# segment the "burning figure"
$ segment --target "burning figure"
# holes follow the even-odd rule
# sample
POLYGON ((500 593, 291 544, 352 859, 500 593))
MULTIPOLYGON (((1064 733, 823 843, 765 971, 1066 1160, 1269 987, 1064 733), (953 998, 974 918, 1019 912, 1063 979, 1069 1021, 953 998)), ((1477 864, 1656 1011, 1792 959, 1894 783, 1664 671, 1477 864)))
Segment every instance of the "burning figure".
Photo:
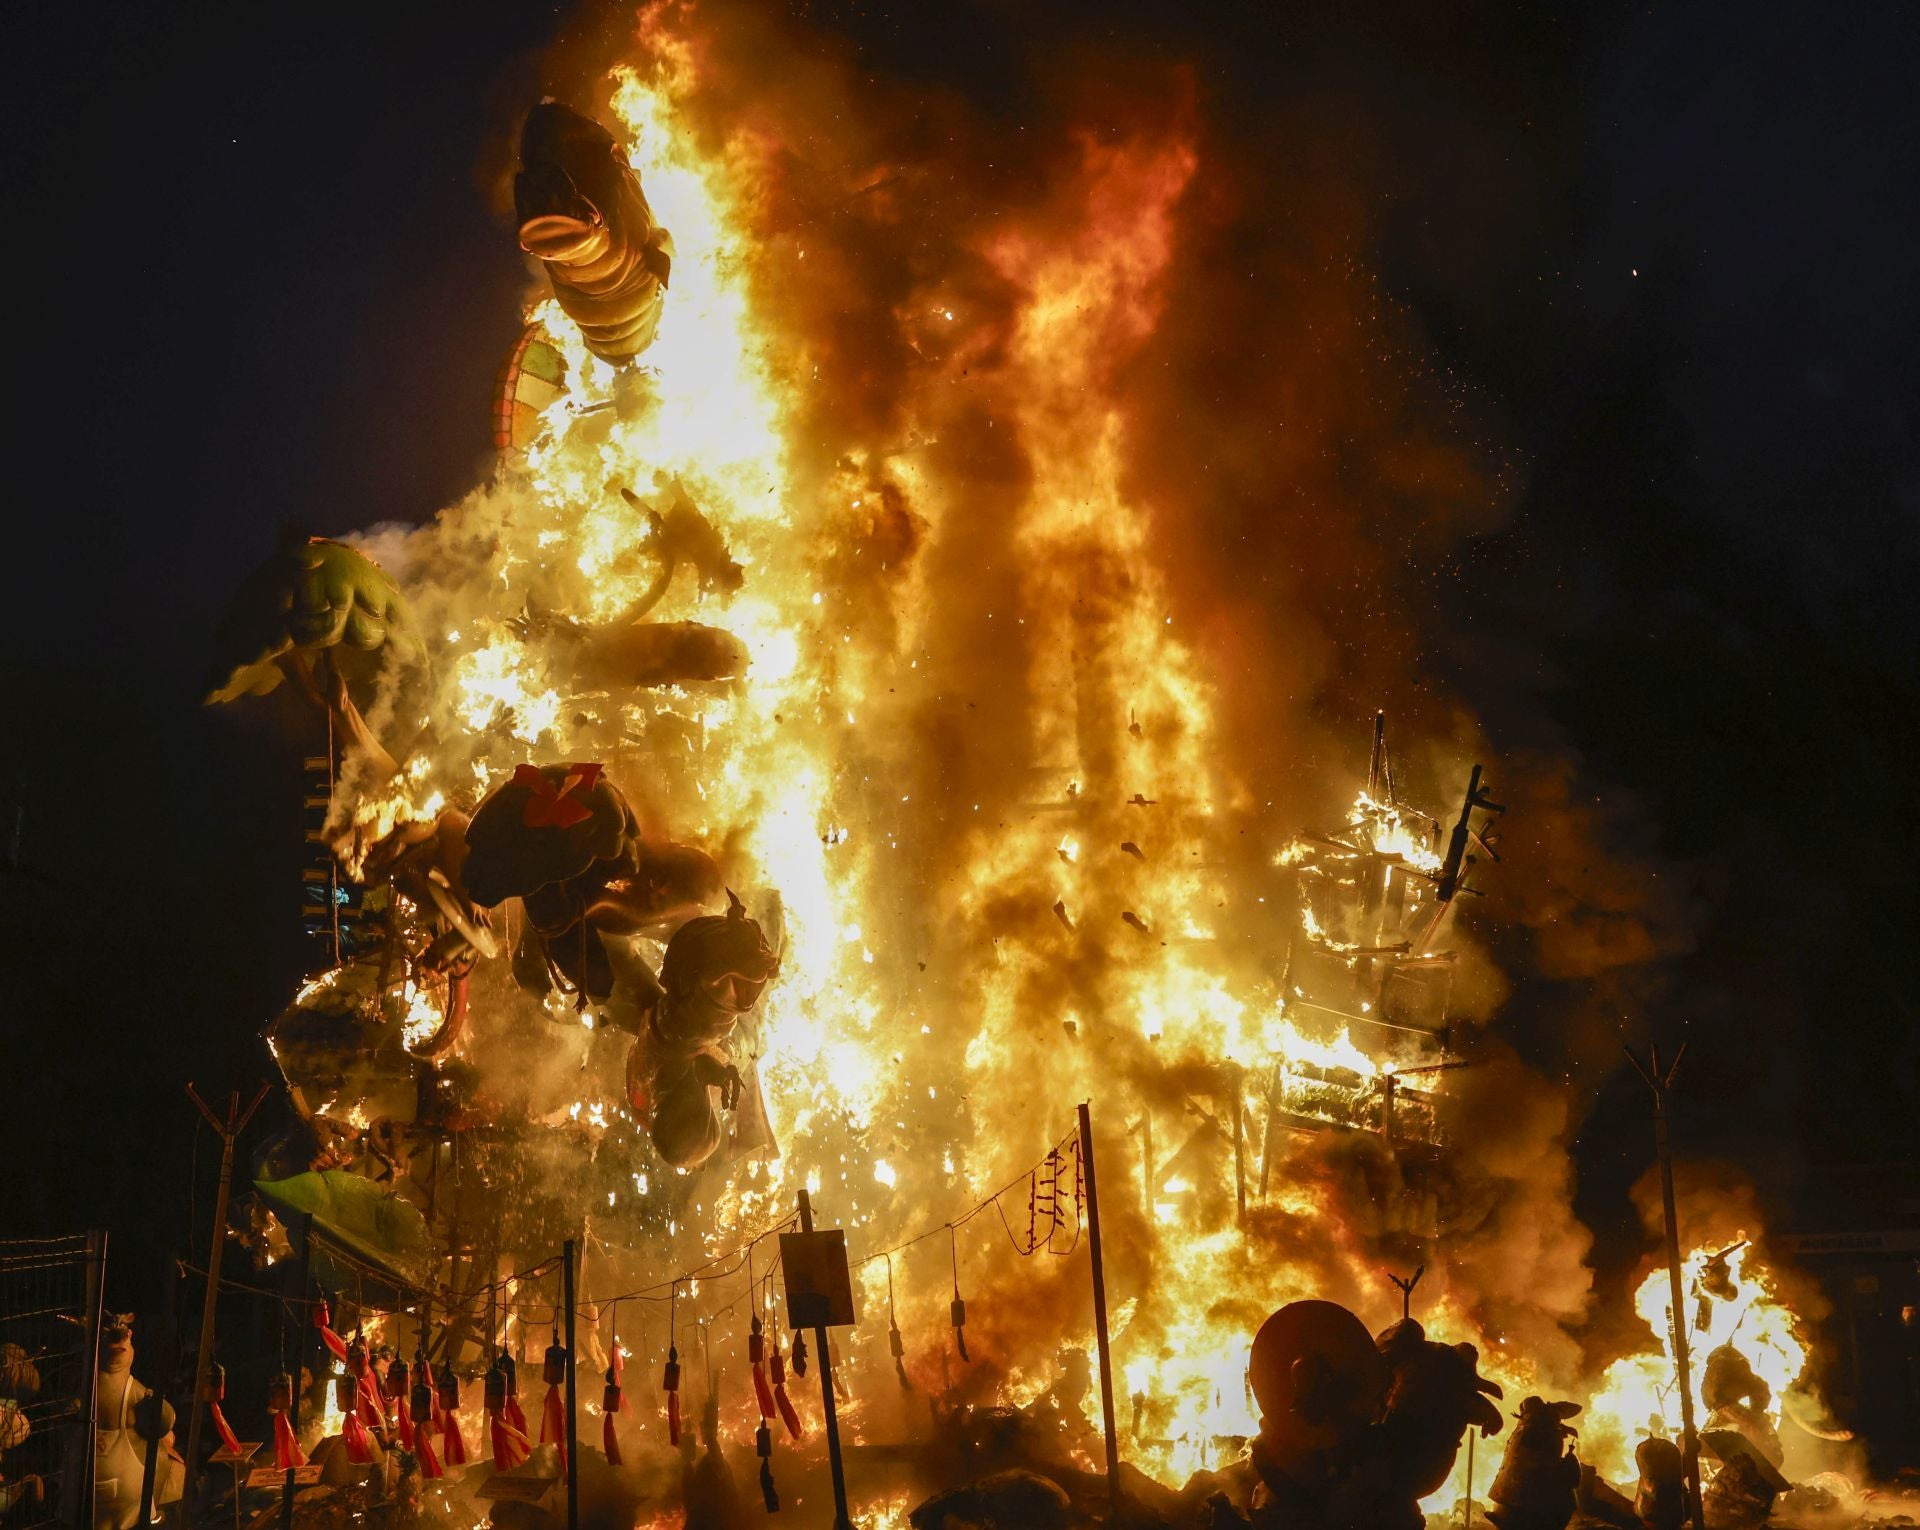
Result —
POLYGON ((696 912, 720 890, 719 870, 710 857, 692 847, 647 838, 625 796, 606 778, 599 763, 540 767, 525 764, 480 804, 467 829, 463 877, 468 894, 480 907, 492 907, 518 896, 526 911, 526 934, 514 952, 514 974, 523 987, 543 994, 555 984, 579 996, 580 1005, 611 995, 615 975, 602 936, 665 930, 696 912))
POLYGON ((1477 1426, 1490 1437, 1503 1422, 1484 1394, 1499 1395, 1499 1387, 1477 1375, 1477 1353, 1470 1347, 1435 1344, 1409 1319, 1393 1325, 1374 1340, 1348 1309, 1323 1300, 1291 1303, 1269 1318, 1255 1337, 1249 1367, 1250 1384, 1263 1414, 1251 1457, 1263 1483, 1253 1522, 1257 1526, 1415 1530, 1423 1523, 1417 1500, 1444 1484, 1467 1428, 1477 1426))
POLYGON ((313 706, 328 715, 335 729, 387 777, 398 768, 393 757, 374 734, 350 691, 349 682, 368 683, 387 666, 411 666, 424 660, 424 648, 405 601, 394 581, 367 556, 344 543, 288 532, 274 555, 245 581, 224 616, 217 635, 216 665, 205 701, 210 705, 271 692, 290 676, 313 706))
POLYGON ((629 1063, 628 1091, 636 1115, 647 1122, 655 1147, 669 1164, 688 1169, 708 1160, 720 1146, 724 1131, 716 1106, 737 1111, 736 1145, 744 1154, 771 1145, 772 1137, 758 1081, 750 1066, 744 1076, 726 1051, 726 1044, 777 972, 780 964, 757 922, 747 916, 740 900, 730 892, 728 914, 693 919, 676 932, 667 948, 660 973, 660 991, 649 1006, 629 1063))
POLYGON ((1563 1530, 1574 1515, 1581 1465, 1570 1447, 1576 1433, 1565 1421, 1581 1412, 1580 1404, 1548 1401, 1529 1395, 1515 1416, 1518 1425, 1489 1495, 1496 1506, 1487 1516, 1502 1530, 1563 1530))
POLYGON ((592 354, 615 364, 630 362, 652 342, 658 325, 672 260, 672 237, 656 223, 637 179, 612 136, 598 123, 555 101, 544 101, 528 113, 521 140, 522 167, 514 183, 521 246, 543 262, 561 308, 577 323, 592 354))

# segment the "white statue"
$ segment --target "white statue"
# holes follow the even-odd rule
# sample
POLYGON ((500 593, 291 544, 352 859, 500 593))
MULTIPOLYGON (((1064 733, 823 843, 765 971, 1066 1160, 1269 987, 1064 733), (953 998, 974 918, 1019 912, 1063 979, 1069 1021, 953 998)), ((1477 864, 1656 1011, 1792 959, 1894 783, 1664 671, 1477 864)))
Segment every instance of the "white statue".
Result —
POLYGON ((141 1406, 150 1396, 158 1410, 158 1426, 162 1432, 156 1470, 154 1508, 178 1500, 185 1482, 182 1462, 173 1452, 174 1409, 133 1376, 132 1314, 109 1314, 102 1332, 102 1359, 96 1382, 96 1452, 93 1530, 133 1530, 138 1522, 148 1438, 140 1432, 152 1409, 141 1406))

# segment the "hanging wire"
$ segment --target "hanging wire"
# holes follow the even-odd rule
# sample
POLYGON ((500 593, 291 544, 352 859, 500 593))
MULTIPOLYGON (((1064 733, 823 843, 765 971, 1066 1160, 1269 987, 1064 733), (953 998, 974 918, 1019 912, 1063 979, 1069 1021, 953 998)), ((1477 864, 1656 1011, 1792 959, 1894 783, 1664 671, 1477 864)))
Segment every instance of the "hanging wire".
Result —
POLYGON ((886 1260, 888 1287, 889 1321, 889 1346, 900 1385, 904 1389, 910 1389, 911 1384, 904 1367, 904 1339, 897 1323, 891 1255, 887 1255, 886 1260))
MULTIPOLYGON (((1073 1131, 1056 1143, 1038 1163, 958 1214, 910 1238, 854 1261, 854 1269, 882 1259, 888 1267, 890 1327, 898 1334, 891 1257, 944 1231, 949 1236, 956 1343, 965 1359, 964 1304, 959 1291, 957 1231, 990 1208, 996 1212, 1016 1252, 1025 1257, 1045 1250, 1056 1257, 1074 1252, 1084 1234, 1085 1176, 1078 1133, 1073 1131), (1009 1220, 1004 1198, 1025 1184, 1030 1205, 1027 1237, 1022 1239, 1009 1220), (1071 1222, 1072 1238, 1063 1248, 1059 1241, 1071 1222)), ((509 1328, 517 1316, 524 1325, 532 1311, 548 1308, 557 1333, 561 1306, 542 1300, 514 1300, 512 1289, 557 1271, 563 1259, 558 1254, 464 1290, 456 1290, 450 1283, 415 1286, 329 1245, 329 1255, 354 1274, 355 1337, 365 1332, 367 1277, 425 1307, 437 1297, 450 1315, 471 1311, 484 1297, 487 1314, 487 1348, 490 1360, 500 1352, 502 1319, 509 1328)), ((745 1288, 731 1301, 702 1311, 703 1326, 757 1297, 768 1314, 776 1312, 772 1286, 780 1267, 777 1257, 761 1280, 753 1256, 756 1244, 795 1227, 798 1215, 788 1214, 739 1243, 663 1280, 603 1298, 605 1302, 665 1300, 669 1306, 669 1349, 677 1343, 679 1284, 716 1284, 745 1269, 745 1288)), ((289 1303, 281 1294, 222 1277, 220 1285, 280 1302, 283 1331, 289 1303)), ((614 1248, 588 1228, 587 1237, 609 1255, 636 1251, 614 1248)), ((312 1301, 301 1296, 292 1303, 304 1310, 312 1301)))
POLYGON ((953 1286, 953 1297, 950 1306, 950 1319, 960 1357, 963 1362, 970 1362, 965 1336, 965 1325, 966 1321, 965 1304, 960 1294, 958 1272, 957 1229, 949 1225, 953 1286))

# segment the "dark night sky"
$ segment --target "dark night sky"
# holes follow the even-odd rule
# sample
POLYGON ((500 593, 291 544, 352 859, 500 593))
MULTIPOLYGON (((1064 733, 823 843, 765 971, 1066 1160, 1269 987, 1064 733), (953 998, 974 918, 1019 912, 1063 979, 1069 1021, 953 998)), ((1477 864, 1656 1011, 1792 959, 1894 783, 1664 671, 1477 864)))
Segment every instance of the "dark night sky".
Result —
MULTIPOLYGON (((1908 5, 1757 2, 1710 6, 812 6, 814 21, 853 36, 875 72, 959 86, 989 111, 1017 112, 1042 88, 1047 50, 1084 34, 1194 58, 1217 122, 1253 124, 1289 80, 1340 81, 1400 169, 1373 191, 1384 282, 1504 417, 1527 471, 1517 528, 1481 554, 1488 615, 1561 677, 1550 707, 1596 773, 1642 800, 1669 855, 1713 888, 1656 1028, 1685 1026, 1704 1052, 1684 1144, 1793 1179, 1808 1164, 1916 1156, 1913 765, 1920 700, 1920 452, 1915 446, 1916 18, 1908 5), (1503 584, 1513 538, 1559 575, 1556 611, 1503 584)), ((223 1088, 265 1075, 255 1030, 282 1002, 293 960, 291 780, 262 719, 201 714, 195 698, 219 604, 288 519, 322 532, 431 515, 486 471, 486 402, 524 279, 511 235, 488 208, 478 166, 537 85, 539 52, 571 25, 560 12, 385 7, 379 21, 282 6, 18 8, 9 23, 16 398, 0 798, 25 810, 20 866, 0 881, 6 1127, 0 1229, 58 1230, 111 1220, 129 1259, 147 1260, 176 1227, 192 1132, 181 1083, 223 1088)), ((1629 1221, 1623 1192, 1648 1157, 1639 1085, 1616 1077, 1581 1126, 1582 1208, 1604 1233, 1629 1221)))

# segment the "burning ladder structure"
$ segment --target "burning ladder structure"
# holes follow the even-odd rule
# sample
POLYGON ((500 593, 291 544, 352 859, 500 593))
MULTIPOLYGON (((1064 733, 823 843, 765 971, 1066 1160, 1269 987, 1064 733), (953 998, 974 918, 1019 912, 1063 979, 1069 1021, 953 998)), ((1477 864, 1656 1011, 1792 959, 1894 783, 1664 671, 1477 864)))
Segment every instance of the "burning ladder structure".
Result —
POLYGON ((1451 828, 1402 800, 1396 789, 1384 712, 1375 718, 1367 783, 1346 823, 1333 831, 1303 831, 1279 858, 1296 875, 1298 918, 1288 938, 1280 982, 1282 1013, 1293 1031, 1328 1054, 1324 1060, 1278 1052, 1257 1068, 1223 1062, 1197 1092, 1216 1107, 1188 1098, 1199 1124, 1169 1159, 1157 1158, 1150 1115, 1138 1122, 1148 1211, 1154 1213, 1195 1154, 1210 1156, 1232 1143, 1236 1214, 1244 1218, 1249 1194, 1266 1199, 1280 1132, 1356 1131, 1377 1134, 1396 1156, 1435 1157, 1443 1147, 1432 1090, 1413 1083, 1464 1065, 1451 1055, 1450 996, 1458 953, 1440 946, 1450 909, 1461 895, 1479 895, 1470 878, 1481 860, 1499 861, 1489 826, 1504 809, 1491 798, 1475 765, 1451 828))
POLYGON ((1386 1141, 1439 1146, 1431 1095, 1403 1082, 1452 1068, 1449 1005, 1457 953, 1439 945, 1449 913, 1459 896, 1479 894, 1469 881, 1481 858, 1499 861, 1490 834, 1491 819, 1505 810, 1483 788, 1481 766, 1474 766, 1450 833, 1438 818, 1404 803, 1396 790, 1383 713, 1375 719, 1367 786, 1341 830, 1304 832, 1285 855, 1298 876, 1300 921, 1291 934, 1281 983, 1284 1013, 1305 1036, 1348 1040, 1380 1069, 1371 1078, 1349 1068, 1276 1059, 1269 1083, 1268 1120, 1312 1130, 1324 1125, 1376 1130, 1386 1141))
POLYGON ((313 952, 309 973, 330 970, 367 952, 375 935, 367 928, 361 888, 346 877, 325 832, 339 776, 341 752, 332 718, 328 715, 326 752, 303 757, 302 829, 307 856, 301 872, 301 926, 313 952))

